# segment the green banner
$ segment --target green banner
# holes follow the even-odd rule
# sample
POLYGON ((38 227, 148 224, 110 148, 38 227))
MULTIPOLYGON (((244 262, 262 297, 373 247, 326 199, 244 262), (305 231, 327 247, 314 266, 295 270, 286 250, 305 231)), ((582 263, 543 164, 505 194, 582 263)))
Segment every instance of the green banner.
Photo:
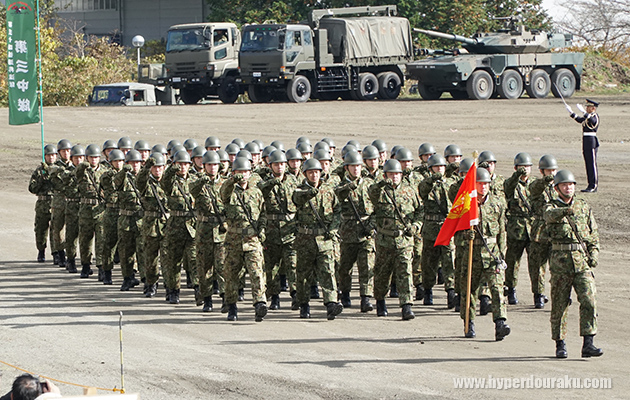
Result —
POLYGON ((37 68, 36 61, 37 47, 35 25, 36 13, 37 11, 33 0, 15 1, 6 1, 7 7, 8 86, 9 92, 9 125, 21 125, 39 122, 37 68))

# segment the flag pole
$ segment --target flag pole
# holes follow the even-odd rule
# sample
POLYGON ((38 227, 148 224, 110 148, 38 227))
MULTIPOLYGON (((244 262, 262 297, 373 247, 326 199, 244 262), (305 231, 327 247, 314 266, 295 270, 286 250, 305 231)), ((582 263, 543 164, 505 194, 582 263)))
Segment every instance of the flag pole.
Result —
MULTIPOLYGON (((470 307, 471 299, 471 289, 472 269, 473 249, 473 245, 474 239, 470 239, 469 244, 468 260, 467 275, 467 288, 465 316, 465 334, 468 334, 469 329, 470 315, 469 311, 470 307)), ((474 233, 474 228, 471 226, 470 230, 474 233)))
POLYGON ((41 45, 41 34, 40 13, 39 0, 37 0, 36 6, 37 14, 37 39, 38 54, 39 88, 39 97, 40 119, 41 138, 41 142, 42 162, 45 162, 45 158, 44 149, 45 145, 44 138, 44 129, 43 106, 43 75, 42 68, 41 45))

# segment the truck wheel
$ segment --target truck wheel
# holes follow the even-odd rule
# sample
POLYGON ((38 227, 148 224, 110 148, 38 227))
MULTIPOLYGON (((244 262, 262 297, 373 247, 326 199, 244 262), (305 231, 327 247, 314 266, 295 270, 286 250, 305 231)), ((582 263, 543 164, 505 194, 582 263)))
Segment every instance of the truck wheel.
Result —
POLYGON ((296 75, 294 79, 290 81, 287 87, 287 95, 290 102, 299 103, 303 103, 308 101, 310 97, 311 93, 311 84, 308 78, 302 75, 296 75))
POLYGON ((494 86, 493 81, 489 73, 483 70, 477 70, 472 73, 471 77, 467 80, 466 85, 467 92, 470 98, 476 100, 485 100, 489 99, 492 95, 494 91, 494 86))
POLYGON ((526 86, 526 91, 529 97, 534 98, 545 98, 549 93, 551 85, 551 81, 549 76, 545 70, 539 69, 534 69, 530 75, 530 84, 526 86))
POLYGON ((378 97, 384 100, 392 100, 396 99, 399 95, 401 90, 401 79, 396 73, 392 72, 383 72, 378 75, 379 88, 378 97))
POLYGON ((362 100, 371 100, 375 99, 379 91, 379 84, 378 80, 374 74, 368 72, 364 73, 359 73, 358 86, 355 92, 357 99, 362 100))
POLYGON ((551 90, 553 94, 556 98, 562 97, 566 98, 570 98, 574 94, 576 87, 576 79, 572 72, 565 68, 561 68, 554 72, 551 77, 551 80, 553 83, 551 90))
POLYGON ((458 90, 454 90, 449 92, 453 99, 458 100, 468 100, 469 98, 468 93, 465 91, 458 90))
POLYGON ((418 85, 418 90, 422 99, 427 100, 438 100, 441 96, 443 92, 439 90, 438 91, 435 87, 420 83, 418 85))
POLYGON ((523 80, 521 75, 517 71, 508 69, 502 74, 501 79, 501 84, 497 87, 497 91, 502 98, 511 100, 519 98, 523 92, 523 80))
POLYGON ((231 104, 235 102, 238 98, 240 91, 239 85, 238 84, 233 76, 227 76, 223 81, 220 86, 218 90, 218 94, 219 98, 223 103, 227 104, 231 104))
POLYGON ((266 87, 257 85, 249 85, 248 91, 248 95, 252 103, 266 103, 270 102, 272 98, 272 94, 266 87))
POLYGON ((184 88, 180 89, 180 97, 184 104, 188 105, 193 104, 197 104, 198 102, 202 97, 202 96, 197 90, 188 88, 184 88))

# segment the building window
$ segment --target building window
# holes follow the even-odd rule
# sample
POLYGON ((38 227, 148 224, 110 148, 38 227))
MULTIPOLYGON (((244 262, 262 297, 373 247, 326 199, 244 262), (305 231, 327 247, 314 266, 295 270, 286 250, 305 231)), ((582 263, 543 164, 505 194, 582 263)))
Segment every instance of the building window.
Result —
POLYGON ((76 12, 106 10, 116 10, 119 8, 117 6, 118 0, 57 0, 56 3, 58 6, 60 12, 76 12))

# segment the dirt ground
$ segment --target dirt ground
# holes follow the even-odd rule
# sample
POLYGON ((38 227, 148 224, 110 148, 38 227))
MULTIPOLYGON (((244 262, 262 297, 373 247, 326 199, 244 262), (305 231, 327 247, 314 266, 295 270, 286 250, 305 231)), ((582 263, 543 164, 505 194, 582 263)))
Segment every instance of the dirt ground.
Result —
MULTIPOLYGON (((457 313, 446 309, 446 295, 439 286, 434 306, 413 305, 416 320, 401 322, 396 299, 388 299, 390 317, 359 313, 357 289, 353 290, 353 306, 334 321, 327 321, 322 303, 312 301, 313 319, 300 321, 287 293, 282 294, 282 310, 270 313, 263 323, 255 323, 249 294, 240 306, 240 321, 231 324, 218 312, 204 314, 193 302, 192 289, 182 289, 182 304, 175 306, 164 303, 162 286, 155 299, 144 299, 140 287, 121 293, 119 266, 115 268, 115 284, 106 288, 94 277, 83 281, 51 264, 36 264, 33 227, 35 197, 27 191, 28 180, 40 157, 40 125, 14 127, 6 125, 8 110, 0 110, 0 256, 0 361, 64 381, 103 388, 120 387, 119 312, 123 312, 125 389, 146 399, 258 398, 340 399, 489 398, 628 398, 630 382, 627 378, 630 355, 628 333, 630 329, 627 228, 630 218, 629 97, 600 97, 600 186, 598 194, 588 195, 599 224, 602 252, 596 273, 600 332, 594 342, 606 352, 600 359, 581 359, 577 301, 570 309, 568 347, 569 359, 554 359, 555 344, 550 338, 549 307, 534 311, 525 262, 520 269, 520 304, 508 307, 508 320, 513 333, 502 342, 495 342, 491 317, 477 317, 477 340, 463 339, 463 325, 457 313), (454 378, 491 378, 612 378, 612 389, 457 389, 454 378)), ((290 148, 299 136, 308 136, 312 142, 331 136, 340 148, 351 138, 365 146, 378 137, 391 146, 401 144, 415 151, 422 142, 429 141, 440 151, 448 144, 457 142, 468 156, 474 151, 492 150, 498 158, 498 173, 511 175, 514 154, 527 150, 536 161, 544 154, 555 154, 561 167, 574 171, 581 187, 586 187, 579 125, 568 118, 560 99, 475 101, 315 102, 304 104, 215 104, 142 108, 48 108, 44 110, 46 143, 55 143, 64 137, 82 145, 126 136, 166 144, 169 139, 195 138, 201 144, 207 136, 217 135, 225 146, 232 138, 281 140, 290 148)), ((7 392, 18 371, 0 363, 0 394, 7 392)), ((59 383, 64 394, 81 394, 81 388, 59 383)))

